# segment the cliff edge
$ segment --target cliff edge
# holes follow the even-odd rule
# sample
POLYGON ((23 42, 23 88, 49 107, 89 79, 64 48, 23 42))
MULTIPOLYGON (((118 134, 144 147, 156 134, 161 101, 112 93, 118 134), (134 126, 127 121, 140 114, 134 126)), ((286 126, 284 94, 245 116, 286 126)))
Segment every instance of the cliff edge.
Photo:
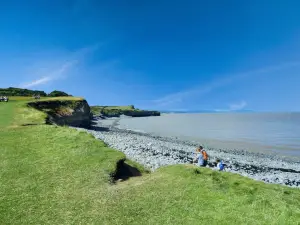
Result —
POLYGON ((47 115, 47 123, 51 124, 62 125, 74 126, 79 127, 89 127, 91 124, 91 118, 90 107, 85 99, 78 98, 74 98, 69 97, 65 98, 56 98, 40 100, 40 101, 29 102, 28 105, 29 106, 41 111, 45 112, 47 115))

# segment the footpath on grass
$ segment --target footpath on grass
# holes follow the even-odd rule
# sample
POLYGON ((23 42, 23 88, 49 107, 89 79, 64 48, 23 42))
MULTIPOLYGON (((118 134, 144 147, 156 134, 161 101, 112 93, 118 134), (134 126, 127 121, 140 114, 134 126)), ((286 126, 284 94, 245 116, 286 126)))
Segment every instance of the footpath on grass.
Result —
POLYGON ((137 169, 142 176, 133 177, 123 182, 112 182, 119 168, 119 163, 126 158, 123 153, 114 150, 85 132, 53 125, 45 125, 45 113, 27 107, 24 101, 0 104, 0 203, 0 224, 197 224, 201 223, 210 224, 299 224, 300 218, 300 190, 276 185, 270 185, 248 179, 238 175, 197 168, 192 165, 176 165, 159 168, 156 172, 148 174, 143 172, 135 163, 129 161, 127 169, 137 169))

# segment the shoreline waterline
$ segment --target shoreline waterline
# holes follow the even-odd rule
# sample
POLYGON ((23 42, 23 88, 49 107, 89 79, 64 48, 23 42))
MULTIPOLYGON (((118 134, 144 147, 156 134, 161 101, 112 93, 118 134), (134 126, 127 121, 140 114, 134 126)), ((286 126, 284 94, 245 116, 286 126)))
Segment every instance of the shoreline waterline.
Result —
POLYGON ((295 158, 296 161, 300 161, 300 113, 296 113, 292 116, 288 113, 267 113, 247 114, 230 113, 226 114, 174 114, 164 115, 160 117, 136 118, 122 118, 119 122, 118 128, 125 129, 141 130, 145 132, 162 136, 175 137, 182 139, 193 141, 198 141, 214 148, 241 149, 253 152, 260 152, 272 155, 279 155, 285 157, 295 158))
MULTIPOLYGON (((92 129, 76 128, 80 130, 85 130, 104 142, 109 146, 124 153, 127 158, 135 161, 143 165, 144 167, 153 171, 162 166, 178 164, 190 164, 194 155, 195 149, 198 145, 203 143, 184 140, 177 138, 167 137, 118 128, 118 124, 122 118, 113 118, 108 119, 101 119, 95 120, 92 129)), ((243 150, 213 148, 208 146, 206 148, 210 158, 208 167, 214 168, 212 162, 218 158, 223 160, 226 165, 226 171, 239 174, 259 181, 263 181, 267 183, 271 183, 287 185, 293 187, 300 187, 300 163, 295 162, 276 156, 272 156, 261 153, 250 152, 243 150)))

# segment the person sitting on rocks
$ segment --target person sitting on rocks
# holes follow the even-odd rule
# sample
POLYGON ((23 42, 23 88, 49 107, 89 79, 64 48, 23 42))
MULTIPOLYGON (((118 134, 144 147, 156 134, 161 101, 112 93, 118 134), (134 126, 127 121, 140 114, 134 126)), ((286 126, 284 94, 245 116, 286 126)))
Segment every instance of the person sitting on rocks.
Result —
POLYGON ((208 159, 208 155, 207 153, 202 146, 199 146, 199 148, 197 148, 196 153, 196 155, 193 161, 194 163, 198 162, 198 165, 201 166, 206 167, 208 159))
POLYGON ((216 161, 217 165, 217 167, 216 165, 217 170, 222 171, 225 169, 225 166, 222 160, 218 159, 216 161))

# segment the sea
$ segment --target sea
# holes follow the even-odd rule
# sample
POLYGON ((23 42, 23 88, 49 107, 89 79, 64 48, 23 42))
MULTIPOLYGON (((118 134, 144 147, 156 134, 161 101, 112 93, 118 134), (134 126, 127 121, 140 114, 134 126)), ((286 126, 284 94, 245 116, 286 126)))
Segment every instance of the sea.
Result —
POLYGON ((119 123, 119 128, 149 133, 156 135, 174 137, 185 140, 189 140, 208 147, 227 149, 244 150, 256 152, 261 152, 276 155, 291 157, 300 162, 300 113, 194 113, 190 114, 184 113, 169 113, 156 117, 126 118, 122 118, 119 123))

